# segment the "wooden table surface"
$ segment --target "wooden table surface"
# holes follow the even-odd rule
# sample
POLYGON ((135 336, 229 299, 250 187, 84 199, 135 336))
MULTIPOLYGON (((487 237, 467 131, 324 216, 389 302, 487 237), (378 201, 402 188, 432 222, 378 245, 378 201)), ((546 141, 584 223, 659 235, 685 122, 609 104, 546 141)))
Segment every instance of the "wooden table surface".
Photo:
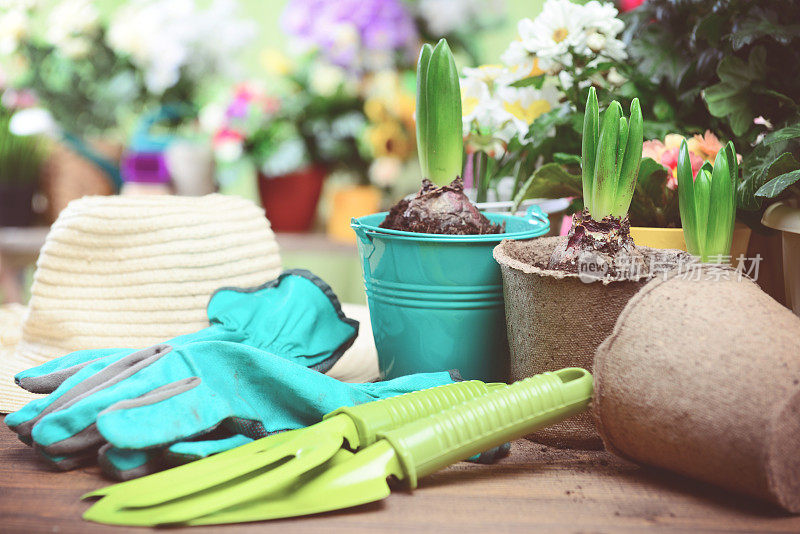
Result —
MULTIPOLYGON (((800 517, 792 517, 773 507, 673 475, 634 466, 602 451, 562 451, 521 440, 513 443, 511 455, 493 466, 460 463, 423 480, 413 493, 397 488, 387 500, 339 512, 286 520, 214 527, 192 527, 191 532, 269 533, 318 532, 366 533, 381 532, 455 532, 462 533, 527 532, 800 532, 800 517)), ((65 473, 51 472, 36 460, 32 451, 18 440, 3 424, 0 430, 0 533, 60 532, 67 533, 143 532, 147 529, 115 527, 85 522, 79 517, 89 504, 78 500, 82 493, 107 484, 95 466, 65 473)))

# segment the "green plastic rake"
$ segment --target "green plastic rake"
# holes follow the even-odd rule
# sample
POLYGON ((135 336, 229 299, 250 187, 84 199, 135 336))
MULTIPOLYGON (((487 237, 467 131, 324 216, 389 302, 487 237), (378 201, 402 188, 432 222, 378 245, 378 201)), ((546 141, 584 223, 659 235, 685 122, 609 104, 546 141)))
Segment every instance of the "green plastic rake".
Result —
POLYGON ((316 427, 331 429, 323 431, 313 427, 264 439, 226 453, 182 467, 92 492, 84 497, 104 496, 84 514, 84 519, 111 524, 146 526, 178 524, 193 525, 244 522, 312 514, 350 507, 382 499, 390 494, 387 477, 395 477, 414 489, 420 477, 585 410, 592 394, 592 376, 584 369, 570 368, 534 376, 506 387, 490 388, 479 382, 469 382, 442 387, 395 398, 395 409, 384 411, 380 406, 384 401, 335 411, 316 427), (412 404, 429 406, 427 418, 414 408, 415 414, 404 415, 412 404), (365 426, 365 416, 352 417, 352 410, 368 408, 372 411, 365 426), (329 435, 339 434, 339 443, 335 448, 329 435), (359 451, 355 452, 342 448, 343 440, 359 451), (404 402, 415 395, 416 403, 404 402), (440 402, 445 395, 451 402, 440 402), (401 419, 407 424, 393 424, 401 419), (270 456, 253 460, 263 454, 270 456))

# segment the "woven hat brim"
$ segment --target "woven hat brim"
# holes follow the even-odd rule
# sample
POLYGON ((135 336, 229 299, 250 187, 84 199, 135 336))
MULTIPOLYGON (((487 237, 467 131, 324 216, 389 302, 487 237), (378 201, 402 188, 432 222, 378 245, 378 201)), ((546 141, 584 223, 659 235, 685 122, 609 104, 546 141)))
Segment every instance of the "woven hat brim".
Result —
POLYGON ((39 396, 26 391, 16 385, 13 378, 15 374, 31 366, 28 359, 17 356, 17 349, 22 333, 22 324, 27 308, 17 304, 11 304, 0 307, 0 413, 7 413, 18 410, 28 402, 39 396))
POLYGON ((20 357, 16 351, 16 347, 0 347, 0 413, 10 413, 21 409, 24 405, 33 400, 43 395, 28 392, 15 384, 14 380, 14 376, 18 373, 33 366, 27 358, 20 357))

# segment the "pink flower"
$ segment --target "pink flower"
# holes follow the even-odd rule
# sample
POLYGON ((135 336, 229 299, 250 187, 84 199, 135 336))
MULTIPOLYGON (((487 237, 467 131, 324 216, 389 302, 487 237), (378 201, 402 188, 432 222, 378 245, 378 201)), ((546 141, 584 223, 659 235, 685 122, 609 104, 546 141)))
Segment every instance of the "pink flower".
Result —
MULTIPOLYGON (((677 171, 679 148, 674 148, 664 152, 659 162, 671 172, 666 185, 670 190, 677 190, 677 171)), ((703 158, 690 151, 689 154, 693 177, 696 177, 697 173, 702 166, 704 162, 703 158)))
MULTIPOLYGON (((642 157, 649 157, 660 163, 667 168, 670 174, 667 182, 666 187, 672 190, 677 190, 677 164, 680 147, 684 137, 678 134, 668 134, 663 141, 659 140, 649 140, 644 142, 642 157)), ((713 162, 722 145, 717 136, 708 130, 702 135, 695 135, 687 141, 693 177, 696 177, 698 171, 706 161, 713 162)))
POLYGON ((228 128, 222 128, 214 135, 213 142, 216 145, 220 145, 225 143, 236 142, 241 142, 244 140, 244 136, 241 132, 228 128))
POLYGON ((630 11, 636 8, 642 4, 645 0, 619 0, 619 7, 620 11, 625 12, 630 11))

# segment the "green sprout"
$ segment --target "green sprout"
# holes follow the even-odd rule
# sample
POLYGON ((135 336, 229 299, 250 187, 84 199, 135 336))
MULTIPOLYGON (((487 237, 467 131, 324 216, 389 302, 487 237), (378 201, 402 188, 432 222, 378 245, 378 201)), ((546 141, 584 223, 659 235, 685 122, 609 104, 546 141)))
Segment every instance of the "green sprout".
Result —
POLYGON ((635 97, 631 104, 629 122, 622 114, 622 109, 618 101, 613 101, 604 113, 601 126, 596 91, 592 86, 589 92, 584 119, 582 145, 582 179, 584 204, 594 219, 599 220, 607 216, 624 217, 628 212, 635 188, 642 155, 643 133, 643 123, 639 100, 635 97))
POLYGON ((418 61, 417 74, 416 129, 419 161, 423 176, 439 186, 447 185, 461 174, 463 148, 461 102, 459 79, 454 59, 446 40, 442 38, 434 48, 429 44, 423 45, 418 61))
POLYGON ((735 191, 738 174, 738 164, 734 147, 731 142, 718 152, 713 167, 707 161, 693 178, 688 147, 684 139, 679 154, 677 168, 679 207, 684 236, 688 252, 700 258, 702 262, 722 262, 729 257, 736 211, 735 191))

